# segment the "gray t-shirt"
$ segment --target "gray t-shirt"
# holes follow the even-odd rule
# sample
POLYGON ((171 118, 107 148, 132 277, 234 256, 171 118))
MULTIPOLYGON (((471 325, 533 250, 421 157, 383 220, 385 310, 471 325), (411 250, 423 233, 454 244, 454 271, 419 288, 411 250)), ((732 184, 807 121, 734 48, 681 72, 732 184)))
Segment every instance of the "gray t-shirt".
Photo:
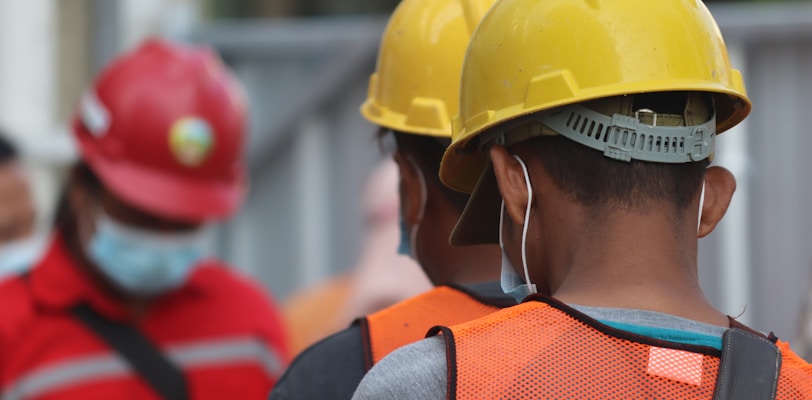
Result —
MULTIPOLYGON (((393 400, 414 399, 419 400, 446 399, 447 389, 447 366, 445 341, 443 337, 435 336, 396 350, 373 367, 362 380, 353 396, 353 400, 393 400)), ((726 328, 694 321, 666 314, 640 310, 570 306, 594 319, 620 327, 625 325, 661 329, 720 340, 726 328)))

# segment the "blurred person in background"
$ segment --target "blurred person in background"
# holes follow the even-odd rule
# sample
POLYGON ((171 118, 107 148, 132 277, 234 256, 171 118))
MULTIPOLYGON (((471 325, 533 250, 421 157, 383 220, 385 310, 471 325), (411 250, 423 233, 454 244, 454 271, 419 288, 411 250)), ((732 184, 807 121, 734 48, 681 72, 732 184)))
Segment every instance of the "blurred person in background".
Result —
POLYGON ((36 212, 28 175, 18 153, 17 149, 4 132, 0 131, 0 280, 29 269, 37 259, 43 249, 45 240, 35 235, 36 212))
POLYGON ((400 346, 423 339, 430 328, 439 324, 454 324, 476 319, 517 302, 503 293, 499 281, 499 248, 493 245, 462 247, 451 247, 448 238, 469 197, 444 187, 438 176, 442 155, 450 141, 451 119, 458 109, 459 77, 467 43, 476 26, 494 1, 488 0, 403 0, 392 16, 382 39, 376 72, 370 79, 369 97, 360 109, 364 117, 381 128, 381 140, 394 139, 396 149, 393 156, 400 172, 401 236, 400 252, 411 256, 418 262, 435 287, 430 291, 366 316, 348 328, 314 345, 296 358, 271 395, 270 399, 349 399, 363 376, 375 363, 400 346))
POLYGON ((398 173, 396 164, 390 158, 379 163, 366 180, 362 192, 365 234, 362 248, 357 263, 348 271, 324 282, 299 291, 286 301, 283 309, 292 354, 296 354, 318 341, 345 328, 355 319, 384 308, 430 289, 431 284, 417 263, 412 258, 396 253, 400 237, 399 218, 398 173))
POLYGON ((28 273, 0 285, 0 396, 5 400, 28 399, 264 399, 288 361, 283 330, 277 311, 263 291, 206 254, 207 234, 212 222, 237 212, 246 192, 242 152, 247 108, 240 86, 211 51, 152 39, 117 59, 100 74, 78 105, 72 131, 80 150, 80 161, 72 170, 58 211, 55 236, 42 260, 28 273))

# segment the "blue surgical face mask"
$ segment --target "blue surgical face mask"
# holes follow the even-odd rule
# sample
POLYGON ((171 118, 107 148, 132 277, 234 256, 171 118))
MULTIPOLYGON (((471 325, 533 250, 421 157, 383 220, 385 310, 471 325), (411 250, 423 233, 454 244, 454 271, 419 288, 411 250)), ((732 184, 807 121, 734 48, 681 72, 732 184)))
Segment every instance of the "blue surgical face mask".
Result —
POLYGON ((409 229, 407 225, 402 216, 401 215, 399 226, 400 224, 400 241, 398 249, 398 254, 402 255, 411 256, 412 252, 411 247, 410 234, 409 229))
POLYGON ((33 267, 42 254, 45 244, 44 238, 36 237, 28 237, 30 238, 21 239, 17 241, 0 246, 0 277, 21 273, 33 267))
POLYGON ((501 272, 500 281, 502 289, 505 294, 514 298, 520 304, 527 296, 537 293, 536 285, 531 283, 528 269, 526 253, 526 240, 533 193, 528 171, 523 161, 518 156, 514 156, 521 166, 524 174, 528 195, 526 210, 524 218, 521 245, 523 270, 525 275, 525 280, 522 279, 515 270, 505 251, 502 236, 504 212, 504 201, 502 201, 500 213, 499 232, 499 243, 502 254, 501 272))
POLYGON ((88 254, 92 261, 96 264, 103 274, 123 289, 133 294, 151 296, 161 294, 183 286, 200 260, 205 257, 205 231, 201 229, 187 233, 165 233, 125 226, 101 212, 97 214, 95 232, 88 245, 88 254))
POLYGON ((408 157, 409 161, 413 166, 419 181, 421 192, 421 202, 418 210, 417 221, 410 229, 401 215, 400 222, 400 229, 401 233, 400 242, 398 249, 398 254, 403 255, 411 256, 414 260, 418 260, 416 244, 420 225, 424 214, 427 201, 427 189, 425 179, 420 168, 412 158, 408 157))

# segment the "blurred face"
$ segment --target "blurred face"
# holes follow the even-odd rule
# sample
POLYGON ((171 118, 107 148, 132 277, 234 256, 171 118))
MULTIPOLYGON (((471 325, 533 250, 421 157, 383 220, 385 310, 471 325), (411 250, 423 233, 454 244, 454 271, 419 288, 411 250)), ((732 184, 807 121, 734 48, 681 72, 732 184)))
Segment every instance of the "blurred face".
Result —
POLYGON ((101 277, 103 284, 124 297, 138 301, 146 300, 183 286, 192 273, 193 269, 205 255, 205 230, 200 229, 203 223, 190 223, 161 217, 137 208, 118 197, 93 178, 89 172, 78 168, 74 174, 70 189, 70 207, 75 221, 74 247, 87 266, 101 277))
POLYGON ((34 231, 36 213, 27 177, 22 167, 16 162, 0 164, 0 245, 12 242, 32 236, 34 231))

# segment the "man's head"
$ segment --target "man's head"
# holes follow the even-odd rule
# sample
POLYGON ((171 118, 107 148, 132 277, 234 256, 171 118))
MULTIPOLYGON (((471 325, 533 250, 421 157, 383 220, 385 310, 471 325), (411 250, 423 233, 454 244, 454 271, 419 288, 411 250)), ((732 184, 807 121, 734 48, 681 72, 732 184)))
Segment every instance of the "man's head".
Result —
MULTIPOLYGON (((504 200, 503 240, 514 265, 521 265, 521 251, 529 260, 550 260, 550 250, 562 249, 574 240, 593 240, 612 229, 617 220, 636 221, 642 224, 665 224, 674 232, 671 238, 674 242, 689 242, 710 233, 724 214, 735 189, 735 180, 727 170, 719 167, 707 168, 709 160, 681 163, 661 163, 637 160, 619 161, 561 135, 547 136, 541 135, 509 146, 491 145, 488 151, 497 188, 492 189, 493 203, 504 200)), ((533 121, 515 128, 512 134, 527 137, 545 130, 543 121, 533 121)), ((680 104, 681 94, 665 93, 654 97, 672 104, 680 104)), ((535 277, 534 283, 555 289, 555 283, 535 277)), ((679 115, 659 110, 656 114, 661 119, 679 115)), ((657 110, 652 103, 642 109, 657 110)), ((481 200, 486 194, 483 190, 479 195, 481 200)), ((626 101, 630 98, 608 100, 626 101)), ((629 251, 635 246, 629 242, 629 251)), ((595 247, 603 245, 599 240, 595 247)), ((644 101, 651 96, 642 96, 644 101)))
POLYGON ((211 221, 225 217, 237 210, 245 193, 242 149, 245 121, 245 106, 240 86, 210 51, 183 46, 158 40, 151 40, 115 61, 98 76, 93 86, 81 100, 72 130, 79 144, 82 161, 73 171, 61 214, 62 226, 73 231, 76 248, 119 290, 140 295, 154 295, 179 286, 188 276, 189 270, 203 255, 203 226, 211 221))
POLYGON ((526 258, 550 258, 541 247, 560 248, 563 240, 580 240, 565 222, 578 220, 592 228, 590 234, 613 221, 618 214, 653 215, 670 220, 679 235, 695 235, 698 204, 705 180, 705 201, 699 235, 707 234, 723 213, 735 185, 732 175, 721 169, 704 170, 713 151, 715 135, 740 122, 751 109, 739 72, 730 68, 724 44, 713 19, 699 0, 664 0, 640 9, 637 1, 504 0, 493 8, 472 38, 463 70, 460 114, 455 123, 454 141, 444 156, 440 178, 450 187, 474 193, 451 241, 458 244, 497 243, 502 233, 506 251, 515 265, 526 264, 526 258), (500 230, 500 202, 504 198, 504 230, 500 230))
POLYGON ((4 133, 0 132, 0 277, 19 273, 33 266, 41 254, 44 243, 43 238, 35 234, 36 219, 37 215, 27 172, 14 145, 4 133))
POLYGON ((26 239, 33 235, 36 221, 36 212, 28 178, 24 168, 19 159, 18 153, 14 145, 8 140, 6 135, 0 133, 0 246, 26 239))
MULTIPOLYGON (((458 272, 451 267, 459 262, 453 258, 463 257, 459 253, 472 251, 469 249, 454 249, 449 246, 448 239, 455 224, 464 209, 468 199, 467 195, 447 188, 441 183, 437 174, 443 153, 448 143, 446 139, 396 132, 394 134, 398 149, 392 154, 400 170, 401 215, 411 247, 410 252, 423 267, 432 282, 436 284, 452 282, 458 272)), ((495 254, 497 249, 493 248, 487 251, 495 254)), ((474 264, 467 267, 474 269, 474 264)), ((496 262, 489 258, 484 261, 492 261, 496 262)))
POLYGON ((451 136, 451 119, 458 109, 459 77, 468 39, 494 0, 406 0, 401 3, 392 16, 382 40, 376 73, 370 79, 369 97, 360 110, 366 119, 382 128, 383 135, 394 135, 396 146, 394 156, 401 173, 401 201, 404 243, 408 241, 411 252, 435 284, 444 284, 467 276, 477 281, 492 278, 489 273, 483 275, 476 264, 482 265, 495 262, 498 255, 495 249, 469 249, 463 252, 450 247, 447 238, 466 201, 466 196, 445 188, 437 177, 441 158, 451 136), (467 271, 462 271, 459 265, 469 263, 467 271), (483 259, 481 251, 490 252, 483 259), (479 263, 468 262, 479 257, 479 263))

